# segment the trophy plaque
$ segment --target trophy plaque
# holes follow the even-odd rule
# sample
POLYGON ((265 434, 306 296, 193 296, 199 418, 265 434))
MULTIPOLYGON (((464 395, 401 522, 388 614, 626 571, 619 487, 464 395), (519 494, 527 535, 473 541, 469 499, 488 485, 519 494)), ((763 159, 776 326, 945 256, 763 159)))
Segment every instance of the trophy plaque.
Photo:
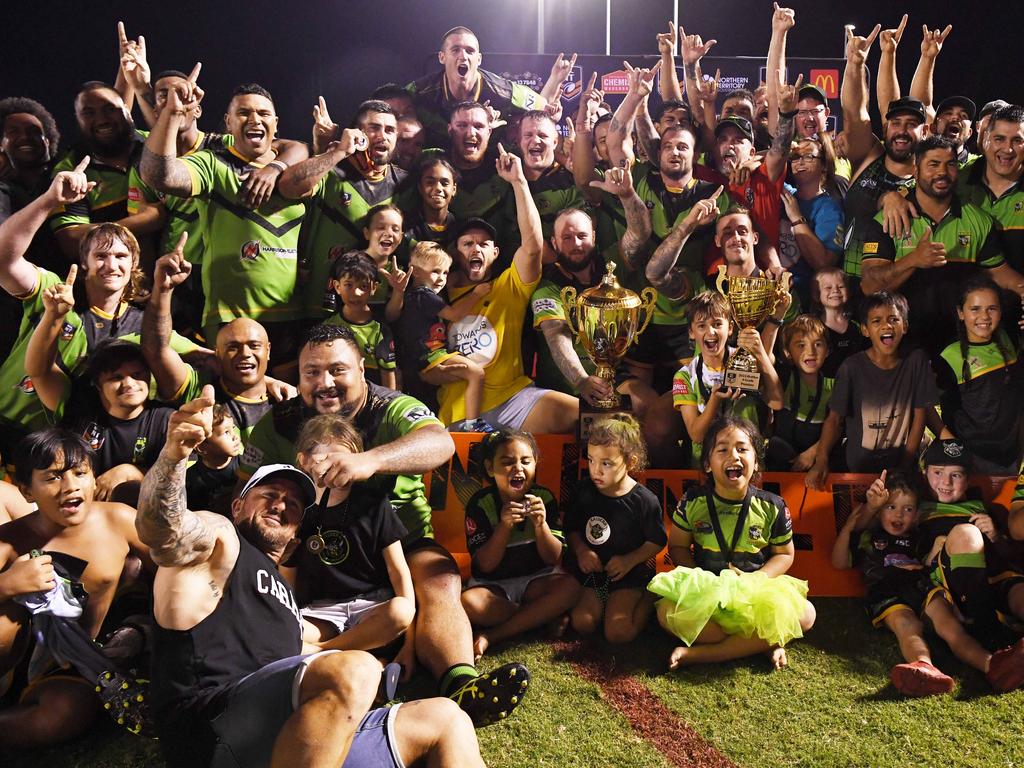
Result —
POLYGON ((596 402, 593 406, 580 398, 579 438, 585 442, 591 426, 597 421, 617 412, 629 412, 629 406, 615 390, 615 372, 617 366, 635 340, 648 325, 653 315, 657 292, 648 286, 640 294, 620 286, 614 274, 615 263, 608 263, 607 270, 599 285, 587 289, 578 295, 576 289, 570 286, 561 290, 561 300, 565 309, 566 318, 571 330, 596 367, 594 374, 607 382, 611 390, 611 396, 596 402))
MULTIPOLYGON (((720 265, 716 285, 719 292, 726 296, 731 306, 735 322, 738 328, 758 327, 768 315, 772 314, 784 295, 789 292, 790 274, 785 272, 777 279, 765 273, 757 277, 743 276, 728 276, 726 265, 720 265)), ((753 394, 759 391, 761 377, 756 360, 752 354, 740 348, 727 363, 723 387, 736 388, 753 394)))

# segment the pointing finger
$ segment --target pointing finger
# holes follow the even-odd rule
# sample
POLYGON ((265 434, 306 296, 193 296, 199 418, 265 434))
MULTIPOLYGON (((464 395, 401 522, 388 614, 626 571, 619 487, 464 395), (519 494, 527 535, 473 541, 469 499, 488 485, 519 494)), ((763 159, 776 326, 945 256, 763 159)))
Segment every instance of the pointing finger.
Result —
POLYGON ((183 250, 188 239, 188 231, 183 231, 180 236, 173 250, 178 253, 183 253, 183 250))
POLYGON ((127 43, 126 30, 123 22, 118 20, 117 25, 117 30, 119 41, 122 45, 127 43))
POLYGON ((78 264, 72 264, 69 269, 68 275, 65 282, 65 285, 70 286, 74 285, 77 274, 78 268, 78 264))
POLYGON ((595 70, 591 75, 587 90, 589 91, 593 91, 595 87, 596 83, 597 75, 598 74, 595 70))
POLYGON ((724 190, 724 186, 720 185, 710 198, 711 201, 716 201, 724 190))
POLYGON ((897 41, 902 35, 904 30, 907 23, 909 17, 908 14, 904 14, 900 23, 896 30, 896 35, 897 41))
POLYGON ((508 153, 506 151, 503 146, 501 142, 497 144, 498 148, 499 156, 503 158, 507 156, 508 153))
POLYGON ((879 478, 879 479, 882 483, 884 485, 887 475, 887 470, 883 470, 879 478))
POLYGON ((84 172, 84 171, 88 166, 92 157, 86 154, 78 164, 73 170, 73 172, 78 173, 84 172))
POLYGON ((202 67, 202 62, 197 62, 193 68, 187 79, 194 85, 197 81, 198 77, 202 67))
POLYGON ((798 77, 793 87, 795 90, 799 91, 803 83, 803 75, 801 72, 798 77))

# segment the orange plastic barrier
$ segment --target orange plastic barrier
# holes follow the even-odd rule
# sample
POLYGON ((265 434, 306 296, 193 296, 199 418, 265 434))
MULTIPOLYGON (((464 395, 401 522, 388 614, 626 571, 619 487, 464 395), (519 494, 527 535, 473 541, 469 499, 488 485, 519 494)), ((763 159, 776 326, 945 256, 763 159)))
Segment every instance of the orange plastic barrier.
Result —
MULTIPOLYGON (((825 491, 817 491, 805 488, 803 473, 765 473, 761 486, 786 500, 792 516, 796 557, 789 574, 808 581, 813 596, 853 597, 863 595, 861 579, 857 570, 838 571, 831 566, 831 553, 837 533, 854 507, 864 499, 866 489, 874 479, 873 475, 835 474, 829 476, 825 491)), ((485 473, 479 449, 481 435, 469 433, 453 434, 457 452, 451 461, 424 477, 437 538, 455 556, 464 576, 468 576, 470 560, 466 545, 464 525, 464 505, 481 486, 485 473)), ((580 475, 581 459, 579 447, 570 436, 538 435, 537 440, 540 452, 536 481, 549 489, 561 502, 570 498, 580 475)), ((670 515, 688 488, 701 482, 699 473, 692 470, 658 470, 647 471, 640 479, 661 500, 667 529, 670 515)), ((1013 479, 972 478, 969 495, 1008 509, 1015 484, 1013 479)), ((672 567, 665 549, 657 557, 658 570, 668 570, 672 567)))

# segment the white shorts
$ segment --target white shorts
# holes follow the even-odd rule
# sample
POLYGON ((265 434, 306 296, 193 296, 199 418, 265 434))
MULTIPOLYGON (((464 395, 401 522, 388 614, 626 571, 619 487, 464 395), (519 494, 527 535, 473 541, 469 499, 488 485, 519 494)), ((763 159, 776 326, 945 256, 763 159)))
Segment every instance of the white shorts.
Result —
POLYGON ((530 583, 535 580, 555 574, 564 573, 558 566, 551 566, 527 575, 502 579, 478 579, 472 576, 467 583, 465 588, 484 587, 496 588, 501 591, 508 600, 517 606, 521 604, 524 595, 530 583))
POLYGON ((480 414, 480 418, 492 426, 516 429, 521 429, 523 424, 538 401, 552 390, 528 385, 504 402, 493 408, 480 414))
POLYGON ((339 634, 359 624, 371 610, 385 603, 394 597, 394 592, 389 588, 384 588, 373 592, 367 593, 351 600, 343 602, 328 600, 315 601, 301 610, 301 615, 305 618, 310 618, 325 622, 335 627, 339 634))

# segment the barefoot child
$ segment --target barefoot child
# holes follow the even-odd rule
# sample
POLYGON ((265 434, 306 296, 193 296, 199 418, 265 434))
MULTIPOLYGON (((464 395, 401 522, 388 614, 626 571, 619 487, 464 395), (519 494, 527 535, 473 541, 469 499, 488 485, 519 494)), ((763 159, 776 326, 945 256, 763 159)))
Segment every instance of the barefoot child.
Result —
POLYGON ((417 372, 421 381, 434 387, 460 380, 466 380, 464 428, 473 428, 480 414, 485 371, 479 364, 459 354, 448 352, 446 322, 456 322, 466 316, 481 297, 490 291, 490 283, 483 283, 475 287, 451 306, 447 305, 439 294, 444 289, 452 262, 451 258, 436 242, 424 241, 416 245, 410 257, 412 285, 408 291, 397 328, 402 343, 400 350, 403 373, 417 372))
POLYGON ((391 389, 397 389, 395 345, 390 327, 375 314, 369 303, 379 284, 377 267, 366 253, 359 251, 350 251, 337 259, 331 266, 331 284, 342 305, 341 310, 323 322, 332 325, 343 325, 350 329, 362 354, 367 380, 391 389))
POLYGON ((835 379, 824 376, 823 369, 828 349, 826 329, 820 320, 810 315, 801 315, 783 328, 783 345, 788 365, 780 366, 779 371, 783 392, 782 407, 775 411, 773 433, 766 450, 767 467, 769 471, 805 471, 812 466, 835 379))
POLYGON ((583 590, 579 602, 571 613, 572 627, 582 634, 590 634, 603 625, 604 636, 609 642, 624 643, 633 640, 648 622, 652 602, 644 591, 655 570, 649 562, 667 542, 660 502, 652 492, 632 478, 629 473, 642 471, 646 465, 646 451, 637 422, 632 417, 616 415, 598 423, 591 432, 587 448, 589 478, 582 480, 566 515, 566 530, 573 558, 572 569, 583 590))
POLYGON ((677 569, 656 575, 647 589, 662 597, 657 606, 660 625, 687 643, 671 652, 670 669, 697 663, 715 663, 768 652, 776 669, 787 664, 784 644, 808 631, 815 620, 815 609, 806 599, 807 583, 784 575, 792 565, 794 554, 790 514, 783 498, 750 486, 751 477, 760 470, 762 439, 755 426, 745 419, 726 417, 716 420, 707 431, 701 453, 704 471, 711 476, 708 486, 690 489, 673 514, 668 550, 677 569))
POLYGON ((493 484, 478 491, 467 504, 465 525, 468 549, 472 557, 472 577, 462 595, 462 603, 472 624, 478 628, 474 640, 474 655, 478 660, 491 645, 556 619, 575 605, 579 594, 579 585, 572 576, 557 568, 563 549, 557 503, 549 490, 534 483, 538 458, 536 442, 529 433, 507 428, 485 435, 483 446, 484 467, 493 484))
MULTIPOLYGON (((320 645, 323 649, 368 650, 385 647, 404 634, 405 639, 397 660, 411 670, 412 636, 415 602, 411 575, 399 540, 407 533, 386 496, 369 489, 365 484, 357 483, 340 488, 323 489, 319 503, 307 511, 298 532, 299 544, 285 564, 304 618, 303 643, 320 645)), ((344 451, 357 454, 362 451, 362 441, 352 424, 340 414, 323 414, 306 421, 296 442, 297 453, 313 455, 344 451)), ((313 479, 322 484, 323 477, 313 479)))
MULTIPOLYGON (((879 590, 888 589, 892 600, 886 625, 897 635, 906 663, 895 666, 890 674, 894 686, 906 695, 923 696, 949 692, 953 687, 953 681, 931 666, 927 647, 920 638, 920 629, 900 606, 927 618, 937 634, 960 660, 983 673, 991 686, 1002 693, 1024 686, 1024 640, 991 654, 965 628, 961 611, 962 580, 956 573, 962 565, 971 566, 976 557, 963 547, 970 542, 969 525, 959 525, 952 529, 948 537, 938 537, 933 541, 921 524, 919 552, 927 552, 921 559, 925 566, 920 586, 900 584, 889 574, 885 575, 890 584, 876 587, 874 594, 880 596, 879 590)), ((867 502, 858 508, 844 527, 848 548, 850 536, 859 531, 875 528, 878 514, 891 521, 884 531, 908 534, 906 520, 917 519, 917 498, 914 492, 907 493, 902 478, 887 480, 884 474, 870 486, 867 502)), ((872 556, 879 554, 878 544, 887 544, 884 540, 874 541, 877 530, 870 530, 872 556)), ((842 561, 839 541, 833 552, 833 564, 839 566, 842 561)), ((984 558, 982 554, 980 575, 984 578, 984 558)), ((886 617, 886 609, 882 608, 877 619, 886 617)), ((869 601, 873 594, 869 584, 869 601)))

